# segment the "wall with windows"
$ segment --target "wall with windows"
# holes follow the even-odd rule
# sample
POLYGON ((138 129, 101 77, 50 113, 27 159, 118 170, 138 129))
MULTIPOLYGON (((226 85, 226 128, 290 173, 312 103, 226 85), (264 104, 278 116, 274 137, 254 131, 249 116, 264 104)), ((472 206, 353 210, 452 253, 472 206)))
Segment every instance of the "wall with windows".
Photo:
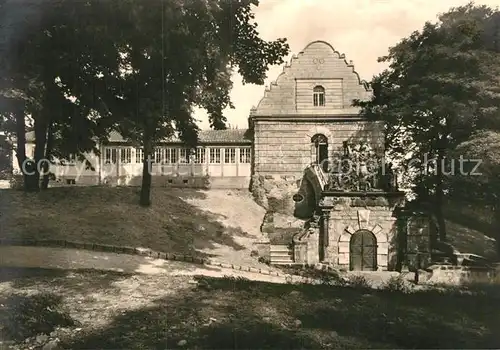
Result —
POLYGON ((276 174, 301 176, 306 166, 315 161, 323 150, 317 149, 323 146, 331 159, 333 153, 342 149, 344 141, 354 142, 363 141, 370 143, 373 148, 382 152, 384 139, 381 124, 365 121, 309 122, 287 122, 259 121, 254 124, 255 132, 254 140, 255 174, 276 174), (317 134, 324 135, 326 139, 326 145, 316 145, 311 139, 317 134))
MULTIPOLYGON (((208 175, 212 177, 241 177, 250 176, 251 151, 251 146, 207 146, 190 149, 178 147, 159 146, 155 151, 151 158, 151 164, 153 175, 170 176, 203 176, 208 175)), ((135 148, 119 146, 107 146, 103 148, 103 171, 110 176, 117 177, 127 176, 125 177, 141 176, 144 157, 142 148, 135 148)))
MULTIPOLYGON (((169 180, 173 177, 184 177, 188 178, 209 176, 215 179, 214 185, 219 187, 232 188, 241 188, 248 187, 251 169, 251 146, 247 145, 204 146, 193 149, 165 145, 157 148, 151 158, 151 167, 153 178, 153 185, 171 185, 177 183, 169 180)), ((94 170, 86 168, 85 163, 73 156, 63 162, 58 161, 49 169, 56 177, 55 183, 73 185, 93 185, 104 184, 127 185, 141 185, 144 155, 142 149, 123 145, 107 145, 100 148, 100 157, 93 153, 85 154, 85 158, 92 164, 94 170)), ((34 144, 27 142, 26 151, 28 158, 34 158, 34 144)), ((16 172, 21 173, 16 161, 12 163, 16 172)))

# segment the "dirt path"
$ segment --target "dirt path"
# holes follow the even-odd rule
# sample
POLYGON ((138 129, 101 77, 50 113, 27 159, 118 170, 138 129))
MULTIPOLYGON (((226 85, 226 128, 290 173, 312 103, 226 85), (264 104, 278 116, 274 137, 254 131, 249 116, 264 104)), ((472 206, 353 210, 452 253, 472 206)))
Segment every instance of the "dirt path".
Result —
POLYGON ((251 280, 278 283, 286 283, 285 277, 267 275, 245 271, 186 263, 187 262, 170 261, 146 257, 122 254, 98 252, 82 250, 44 247, 31 247, 1 246, 0 251, 0 267, 48 268, 69 270, 86 269, 92 269, 137 274, 172 276, 188 276, 201 275, 213 277, 233 276, 247 278, 251 280))
POLYGON ((205 249, 202 252, 219 256, 221 260, 241 265, 258 266, 257 260, 249 255, 254 248, 253 244, 266 238, 259 230, 266 212, 266 210, 255 203, 248 191, 224 190, 210 190, 208 191, 203 191, 203 198, 186 198, 185 201, 203 211, 214 215, 221 224, 225 227, 239 228, 245 235, 238 236, 236 235, 232 237, 237 244, 245 248, 245 250, 236 250, 226 245, 214 244, 215 248, 205 249))

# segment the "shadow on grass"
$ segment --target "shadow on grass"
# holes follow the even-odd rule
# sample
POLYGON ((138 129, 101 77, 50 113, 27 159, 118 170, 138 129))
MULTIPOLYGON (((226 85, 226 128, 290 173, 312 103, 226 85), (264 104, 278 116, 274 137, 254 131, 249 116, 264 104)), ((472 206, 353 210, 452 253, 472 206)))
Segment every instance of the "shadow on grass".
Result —
POLYGON ((77 324, 62 306, 63 297, 52 293, 43 293, 29 296, 19 295, 12 295, 6 298, 0 298, 0 303, 2 306, 0 309, 0 325, 0 340, 8 340, 21 341, 27 338, 35 336, 42 333, 49 334, 57 327, 71 327, 77 324))
POLYGON ((11 286, 16 289, 44 287, 53 284, 63 289, 71 289, 72 292, 79 293, 103 289, 110 288, 114 282, 128 278, 134 274, 114 271, 103 271, 92 269, 75 269, 69 270, 46 268, 29 268, 7 267, 0 267, 0 282, 11 282, 11 286))
POLYGON ((157 300, 155 306, 126 313, 117 317, 109 327, 68 342, 65 346, 74 349, 97 348, 144 348, 171 349, 180 347, 234 349, 295 348, 320 349, 345 348, 499 348, 500 336, 496 332, 500 316, 492 304, 498 301, 479 296, 444 295, 436 292, 420 292, 411 294, 383 291, 370 291, 347 288, 304 285, 279 285, 241 280, 201 278, 200 287, 174 296, 157 300))
POLYGON ((83 241, 104 244, 119 244, 125 246, 149 248, 160 251, 201 256, 208 256, 199 250, 212 250, 218 245, 227 246, 238 251, 246 248, 233 239, 237 236, 247 236, 240 228, 226 227, 217 221, 218 216, 202 210, 186 202, 188 198, 205 198, 204 191, 192 189, 155 188, 152 192, 152 206, 144 209, 138 205, 139 189, 134 187, 67 187, 53 188, 34 194, 28 194, 21 191, 0 190, 0 211, 5 214, 0 217, 0 238, 11 239, 42 239, 83 241))
POLYGON ((481 206, 474 206, 467 202, 453 201, 451 200, 443 207, 445 216, 448 221, 447 226, 447 231, 448 239, 452 245, 456 247, 460 252, 477 254, 485 257, 491 260, 498 260, 497 248, 495 243, 497 229, 495 226, 495 216, 494 212, 481 206))
POLYGON ((68 311, 63 305, 67 298, 71 298, 74 294, 88 295, 94 291, 105 289, 113 289, 113 283, 127 278, 132 275, 115 272, 101 272, 93 270, 76 270, 72 271, 56 269, 28 268, 19 268, 1 267, 0 272, 0 282, 10 282, 10 294, 4 290, 0 299, 0 340, 9 340, 19 341, 42 334, 50 334, 57 327, 73 327, 78 325, 78 321, 73 319, 68 311), (37 292, 34 293, 23 293, 22 290, 27 288, 37 292))

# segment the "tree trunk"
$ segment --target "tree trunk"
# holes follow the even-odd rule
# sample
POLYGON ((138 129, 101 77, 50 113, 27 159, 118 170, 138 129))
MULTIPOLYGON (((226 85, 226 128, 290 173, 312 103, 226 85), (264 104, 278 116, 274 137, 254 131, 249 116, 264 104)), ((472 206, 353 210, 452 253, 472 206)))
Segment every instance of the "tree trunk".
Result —
POLYGON ((444 161, 443 150, 438 150, 437 163, 436 184, 435 191, 435 213, 437 221, 439 236, 440 241, 446 241, 446 223, 444 217, 443 211, 444 197, 444 184, 443 163, 444 161))
POLYGON ((52 121, 48 127, 47 137, 47 141, 45 153, 45 160, 43 163, 43 177, 41 185, 41 190, 47 190, 50 179, 50 174, 49 172, 50 168, 50 164, 49 162, 51 158, 53 148, 54 140, 53 130, 54 126, 52 121))
POLYGON ((141 190, 140 197, 140 205, 146 207, 151 206, 151 200, 150 196, 151 192, 152 176, 152 166, 151 157, 153 152, 152 141, 149 133, 145 132, 143 140, 143 154, 144 158, 143 163, 143 169, 141 190))
POLYGON ((34 188, 37 192, 40 188, 40 173, 42 170, 42 166, 44 162, 46 144, 47 142, 47 133, 48 125, 44 118, 43 113, 34 117, 35 143, 35 159, 34 180, 33 178, 35 188, 34 188))
POLYGON ((28 163, 27 162, 28 159, 26 155, 26 130, 24 109, 23 106, 18 106, 14 112, 16 123, 16 156, 18 163, 19 168, 23 176, 24 190, 27 192, 31 192, 35 190, 34 182, 34 178, 28 163))

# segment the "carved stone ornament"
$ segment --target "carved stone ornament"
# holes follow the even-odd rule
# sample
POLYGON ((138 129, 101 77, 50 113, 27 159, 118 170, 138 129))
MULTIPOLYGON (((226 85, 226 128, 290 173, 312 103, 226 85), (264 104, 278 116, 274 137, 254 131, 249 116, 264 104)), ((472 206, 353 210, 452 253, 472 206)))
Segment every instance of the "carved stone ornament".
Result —
POLYGON ((363 228, 368 226, 369 225, 370 215, 370 210, 365 209, 361 210, 362 209, 358 210, 358 223, 360 228, 363 228))
POLYGON ((344 141, 344 149, 340 152, 335 152, 329 173, 328 190, 353 191, 369 191, 372 189, 377 171, 381 163, 379 158, 373 150, 370 145, 362 142, 358 144, 350 145, 344 141))

